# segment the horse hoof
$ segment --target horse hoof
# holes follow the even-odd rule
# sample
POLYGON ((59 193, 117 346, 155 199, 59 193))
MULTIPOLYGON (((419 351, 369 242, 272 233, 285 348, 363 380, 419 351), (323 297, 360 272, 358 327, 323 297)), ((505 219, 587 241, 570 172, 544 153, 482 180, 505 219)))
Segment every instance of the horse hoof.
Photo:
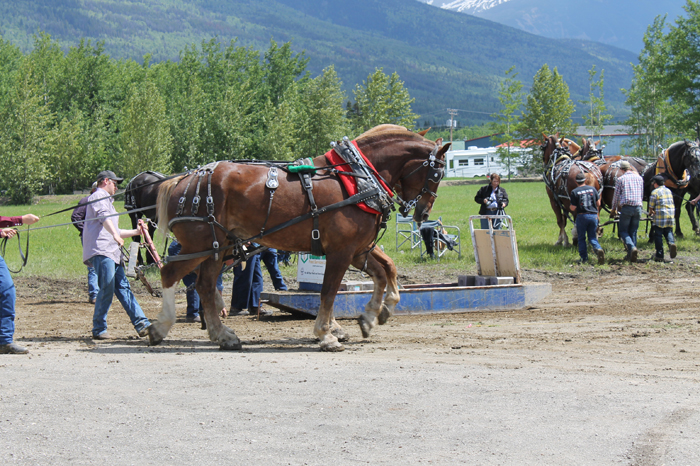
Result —
POLYGON ((321 343, 320 348, 321 351, 326 352, 341 352, 345 349, 343 345, 337 341, 334 342, 326 343, 327 344, 321 343))
POLYGON ((340 342, 346 342, 350 340, 349 336, 345 331, 344 329, 340 328, 331 331, 332 335, 336 337, 340 342))
POLYGON ((242 345, 239 340, 239 342, 231 342, 221 343, 219 347, 220 351, 237 351, 242 349, 242 345))
POLYGON ((391 314, 388 309, 386 305, 384 304, 380 313, 378 317, 378 324, 380 325, 384 325, 388 320, 391 316, 391 314))
POLYGON ((363 337, 367 338, 370 336, 373 326, 364 315, 361 315, 358 320, 359 325, 361 329, 363 337))
POLYGON ((154 320, 155 321, 151 321, 151 326, 147 327, 149 342, 149 346, 156 346, 160 344, 164 339, 166 335, 162 332, 159 328, 158 322, 154 320))
POLYGON ((149 331, 148 335, 149 339, 149 346, 156 346, 160 344, 163 340, 164 339, 163 337, 154 335, 154 332, 149 331))

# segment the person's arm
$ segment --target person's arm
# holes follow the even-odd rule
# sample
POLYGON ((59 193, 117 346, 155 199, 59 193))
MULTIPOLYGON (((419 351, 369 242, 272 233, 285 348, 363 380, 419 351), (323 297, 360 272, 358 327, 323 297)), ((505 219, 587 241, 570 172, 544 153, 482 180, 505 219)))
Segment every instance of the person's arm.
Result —
POLYGON ((504 208, 508 206, 509 201, 508 196, 506 190, 501 187, 498 188, 502 191, 503 196, 502 197, 502 203, 501 208, 504 208))
POLYGON ((487 186, 479 189, 474 199, 477 204, 484 204, 487 200, 488 196, 486 196, 487 186))
POLYGON ((691 205, 696 205, 700 199, 700 195, 697 196, 697 197, 689 201, 691 205))

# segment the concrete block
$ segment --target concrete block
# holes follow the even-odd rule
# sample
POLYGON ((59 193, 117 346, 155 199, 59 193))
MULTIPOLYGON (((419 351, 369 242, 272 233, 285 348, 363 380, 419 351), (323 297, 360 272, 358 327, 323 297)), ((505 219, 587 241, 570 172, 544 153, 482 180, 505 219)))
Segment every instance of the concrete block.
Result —
POLYGON ((495 277, 497 280, 497 285, 505 285, 514 284, 514 277, 495 277))
POLYGON ((493 285, 498 284, 498 282, 497 277, 493 276, 476 276, 475 279, 475 286, 489 286, 493 285))
POLYGON ((475 284, 475 280, 476 276, 472 275, 459 275, 458 278, 458 286, 474 286, 475 284))
POLYGON ((369 291, 373 290, 374 286, 374 281, 345 281, 347 282, 342 282, 339 288, 339 291, 369 291))

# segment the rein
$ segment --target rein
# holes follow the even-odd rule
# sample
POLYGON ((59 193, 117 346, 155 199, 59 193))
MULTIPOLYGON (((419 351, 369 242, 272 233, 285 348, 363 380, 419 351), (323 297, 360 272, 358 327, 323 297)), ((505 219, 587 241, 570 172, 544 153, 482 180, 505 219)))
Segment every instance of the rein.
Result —
MULTIPOLYGON (((115 198, 119 196, 126 195, 126 188, 124 191, 113 194, 115 195, 108 196, 95 200, 87 202, 84 204, 76 204, 70 207, 47 214, 42 216, 42 218, 51 216, 71 210, 73 210, 80 206, 86 206, 93 203, 98 202, 105 199, 111 198, 115 198)), ((190 173, 188 172, 179 173, 154 182, 148 183, 136 189, 141 189, 150 185, 163 182, 176 177, 184 175, 190 173)), ((129 212, 135 212, 138 210, 132 210, 129 212)), ((127 186, 128 189, 128 183, 127 186)))
MULTIPOLYGON (((19 253, 22 263, 18 270, 11 270, 8 265, 8 270, 12 273, 20 273, 27 263, 29 255, 29 235, 27 234, 25 247, 26 255, 24 253, 21 245, 20 230, 15 230, 17 231, 16 235, 18 242, 19 253)), ((0 255, 4 258, 6 255, 6 248, 9 238, 5 236, 0 243, 0 255)))

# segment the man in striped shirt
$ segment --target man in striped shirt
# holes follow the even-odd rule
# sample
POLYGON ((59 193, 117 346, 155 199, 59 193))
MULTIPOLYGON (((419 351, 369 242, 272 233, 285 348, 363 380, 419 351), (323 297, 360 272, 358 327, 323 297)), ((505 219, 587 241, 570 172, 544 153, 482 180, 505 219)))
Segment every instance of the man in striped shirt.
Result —
POLYGON ((670 257, 675 259, 677 252, 673 231, 675 224, 675 207, 672 193, 665 185, 665 181, 663 175, 655 175, 652 179, 653 190, 650 196, 648 205, 649 209, 649 214, 653 216, 655 249, 656 249, 654 260, 660 262, 664 261, 663 239, 665 238, 669 246, 670 257))
POLYGON ((616 179, 614 198, 613 196, 611 215, 614 215, 619 212, 619 221, 618 225, 619 235, 625 246, 627 253, 627 259, 633 262, 637 262, 637 232, 642 212, 643 180, 641 176, 631 167, 630 163, 626 161, 622 161, 619 168, 625 173, 616 179))

